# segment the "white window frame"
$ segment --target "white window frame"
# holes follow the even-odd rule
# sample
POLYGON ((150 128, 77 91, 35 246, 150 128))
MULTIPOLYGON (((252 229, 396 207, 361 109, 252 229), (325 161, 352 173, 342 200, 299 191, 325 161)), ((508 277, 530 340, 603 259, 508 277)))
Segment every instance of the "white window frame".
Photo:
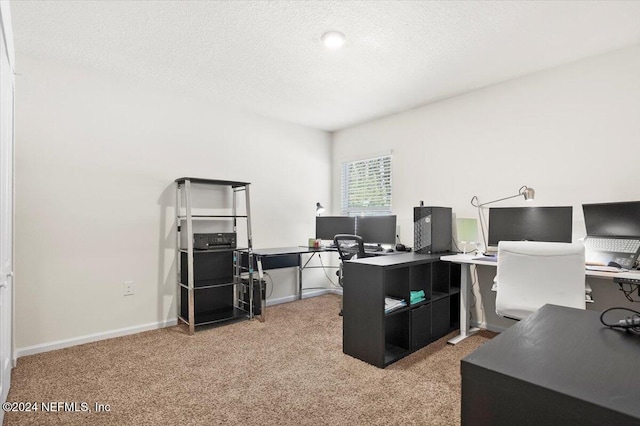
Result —
POLYGON ((386 215, 391 214, 392 208, 392 151, 377 154, 358 159, 341 162, 341 214, 351 216, 374 215, 386 215), (359 169, 360 178, 355 177, 348 171, 354 168, 359 169), (362 201, 355 201, 359 196, 362 201))

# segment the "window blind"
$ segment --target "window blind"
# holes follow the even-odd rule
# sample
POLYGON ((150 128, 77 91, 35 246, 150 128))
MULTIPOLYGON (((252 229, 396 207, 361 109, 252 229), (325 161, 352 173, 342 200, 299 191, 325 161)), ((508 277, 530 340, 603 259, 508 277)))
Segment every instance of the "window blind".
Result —
POLYGON ((342 214, 351 216, 362 215, 382 215, 391 213, 392 191, 392 179, 391 154, 341 163, 341 206, 342 214))

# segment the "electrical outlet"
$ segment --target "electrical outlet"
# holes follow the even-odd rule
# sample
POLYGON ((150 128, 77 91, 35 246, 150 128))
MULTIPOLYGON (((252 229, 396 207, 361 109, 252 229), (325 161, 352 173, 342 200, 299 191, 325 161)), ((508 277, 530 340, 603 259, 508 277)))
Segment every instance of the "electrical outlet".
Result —
POLYGON ((124 282, 123 283, 123 295, 126 296, 133 295, 134 293, 134 281, 126 281, 124 282))

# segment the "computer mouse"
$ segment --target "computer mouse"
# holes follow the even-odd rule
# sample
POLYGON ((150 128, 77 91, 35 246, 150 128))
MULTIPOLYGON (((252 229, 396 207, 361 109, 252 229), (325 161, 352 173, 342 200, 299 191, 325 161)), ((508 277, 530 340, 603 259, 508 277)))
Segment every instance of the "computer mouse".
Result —
POLYGON ((622 266, 621 265, 615 262, 611 261, 612 262, 609 262, 607 266, 611 267, 620 268, 621 270, 622 266))
POLYGON ((390 252, 394 252, 394 249, 390 248, 389 248, 385 250, 385 252, 390 253, 390 252))

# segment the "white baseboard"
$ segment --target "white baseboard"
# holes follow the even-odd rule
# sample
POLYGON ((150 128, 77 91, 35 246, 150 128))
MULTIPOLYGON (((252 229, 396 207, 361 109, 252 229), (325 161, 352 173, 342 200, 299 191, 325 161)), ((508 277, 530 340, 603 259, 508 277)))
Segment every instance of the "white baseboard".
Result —
POLYGON ((62 340, 42 344, 21 348, 16 348, 15 354, 16 358, 50 351, 78 345, 132 334, 152 330, 173 326, 177 325, 177 318, 169 320, 135 326, 93 334, 62 340))
MULTIPOLYGON (((342 288, 328 288, 326 289, 321 289, 303 292, 303 299, 314 297, 326 294, 335 294, 342 295, 342 288)), ((291 295, 289 296, 283 297, 275 299, 269 299, 266 301, 266 305, 269 306, 277 305, 282 303, 286 303, 298 300, 298 295, 291 295)))
MULTIPOLYGON (((83 336, 62 340, 21 348, 16 348, 14 353, 15 359, 22 357, 83 344, 137 333, 166 327, 175 326, 178 322, 177 318, 175 319, 147 324, 83 336)), ((326 294, 342 294, 342 288, 328 288, 303 292, 303 299, 314 297, 326 294)), ((275 299, 267 300, 267 306, 271 306, 298 300, 297 295, 293 295, 275 299)))
POLYGON ((479 328, 488 330, 493 332, 500 333, 506 330, 509 327, 499 326, 495 325, 486 323, 487 322, 470 321, 470 325, 475 327, 479 327, 479 328))

